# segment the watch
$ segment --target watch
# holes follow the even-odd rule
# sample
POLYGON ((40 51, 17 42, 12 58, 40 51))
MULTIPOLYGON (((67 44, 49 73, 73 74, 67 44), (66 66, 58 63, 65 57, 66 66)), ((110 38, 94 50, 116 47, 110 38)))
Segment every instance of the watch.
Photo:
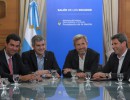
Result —
POLYGON ((43 73, 42 78, 46 78, 46 74, 44 74, 43 73))
POLYGON ((106 78, 109 78, 109 74, 107 73, 105 73, 106 78))

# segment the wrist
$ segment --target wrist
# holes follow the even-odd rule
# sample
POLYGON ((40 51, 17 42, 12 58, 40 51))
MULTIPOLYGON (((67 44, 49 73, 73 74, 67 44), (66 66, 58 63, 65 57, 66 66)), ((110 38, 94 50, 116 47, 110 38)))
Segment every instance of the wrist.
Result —
POLYGON ((22 76, 20 74, 19 79, 20 80, 22 80, 22 76))
POLYGON ((109 74, 107 73, 105 73, 106 78, 109 78, 109 74))
POLYGON ((105 73, 106 78, 111 79, 111 73, 105 73))
POLYGON ((44 74, 43 73, 42 78, 46 78, 46 74, 44 74))
POLYGON ((112 77, 110 72, 109 75, 109 79, 113 78, 112 77))

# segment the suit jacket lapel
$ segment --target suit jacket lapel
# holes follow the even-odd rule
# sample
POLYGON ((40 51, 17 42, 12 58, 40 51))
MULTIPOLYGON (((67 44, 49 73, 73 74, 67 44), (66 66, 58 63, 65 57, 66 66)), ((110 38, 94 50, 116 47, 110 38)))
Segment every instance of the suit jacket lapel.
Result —
MULTIPOLYGON (((43 66, 45 70, 47 66, 48 67, 47 63, 49 63, 49 62, 48 58, 52 58, 49 56, 48 57, 48 53, 49 52, 45 51, 44 64, 43 65, 45 66, 43 66)), ((50 69, 51 71, 51 68, 50 69)))
POLYGON ((89 51, 88 49, 85 56, 84 67, 84 71, 86 71, 86 66, 88 65, 89 55, 89 51))
POLYGON ((79 69, 79 58, 77 50, 75 53, 74 62, 73 62, 75 69, 79 69))
POLYGON ((116 67, 112 69, 115 69, 115 71, 113 71, 117 73, 118 69, 119 61, 120 60, 116 57, 115 63, 114 63, 116 67))
POLYGON ((3 57, 1 57, 3 62, 8 70, 9 72, 9 69, 7 61, 4 50, 3 49, 1 56, 3 57))
POLYGON ((34 67, 37 71, 38 70, 37 59, 34 51, 32 51, 31 54, 31 58, 34 65, 34 67))
POLYGON ((15 57, 12 57, 12 61, 13 71, 14 74, 18 72, 16 72, 16 67, 20 67, 18 66, 16 66, 16 61, 15 57))
POLYGON ((128 66, 127 65, 130 59, 129 58, 128 50, 125 56, 124 60, 122 64, 120 72, 121 72, 126 68, 128 68, 124 66, 128 66))
POLYGON ((44 62, 43 66, 44 64, 43 68, 44 67, 45 70, 47 68, 45 68, 47 65, 47 61, 48 55, 46 51, 45 52, 44 62))

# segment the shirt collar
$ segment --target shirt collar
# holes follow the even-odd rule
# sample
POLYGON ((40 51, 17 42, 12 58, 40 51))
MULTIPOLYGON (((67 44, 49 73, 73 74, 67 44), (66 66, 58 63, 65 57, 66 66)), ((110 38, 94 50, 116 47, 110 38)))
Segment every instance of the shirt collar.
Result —
POLYGON ((6 52, 5 48, 4 51, 7 61, 9 58, 12 58, 12 55, 11 57, 9 56, 8 55, 6 52))
POLYGON ((120 58, 125 57, 126 54, 128 50, 127 48, 124 53, 123 53, 121 57, 119 57, 117 56, 118 59, 122 59, 120 58))
POLYGON ((83 56, 83 59, 78 55, 82 60, 84 60, 86 55, 86 52, 83 56))
MULTIPOLYGON (((35 54, 38 59, 39 57, 40 56, 36 54, 36 51, 35 54)), ((45 56, 45 52, 42 56, 43 59, 45 56)))

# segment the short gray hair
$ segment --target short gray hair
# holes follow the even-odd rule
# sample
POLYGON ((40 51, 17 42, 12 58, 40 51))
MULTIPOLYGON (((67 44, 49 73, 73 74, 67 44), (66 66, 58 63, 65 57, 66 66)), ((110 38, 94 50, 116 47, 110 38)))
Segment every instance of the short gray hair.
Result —
POLYGON ((39 42, 44 40, 45 42, 45 39, 40 35, 37 35, 33 36, 33 37, 31 41, 32 41, 32 46, 36 45, 35 44, 35 42, 39 42))
POLYGON ((81 34, 78 34, 74 36, 73 41, 73 42, 75 46, 75 42, 78 40, 82 38, 83 38, 87 43, 88 41, 86 36, 81 34))

